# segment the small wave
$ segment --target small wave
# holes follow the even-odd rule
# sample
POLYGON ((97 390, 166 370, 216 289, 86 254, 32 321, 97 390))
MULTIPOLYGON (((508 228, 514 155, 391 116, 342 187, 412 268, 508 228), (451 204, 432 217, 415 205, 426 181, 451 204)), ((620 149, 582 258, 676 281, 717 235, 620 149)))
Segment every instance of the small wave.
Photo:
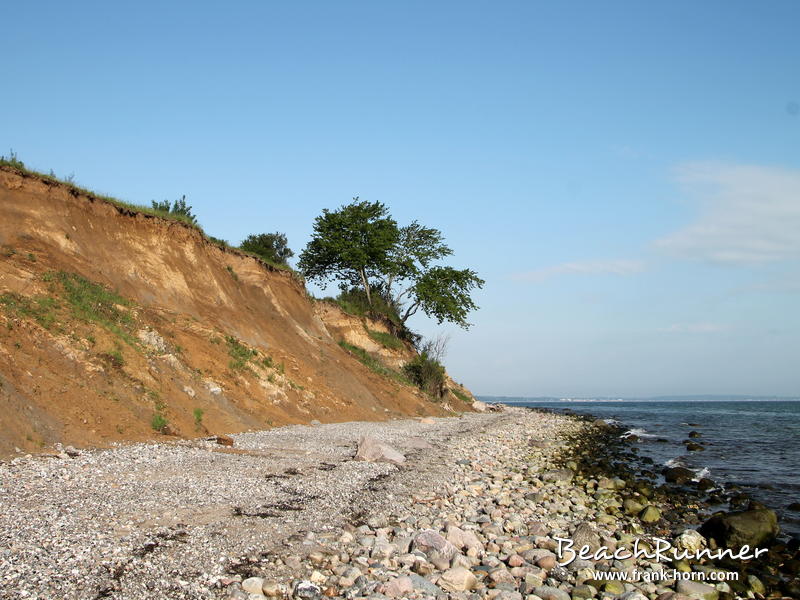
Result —
POLYGON ((602 420, 609 425, 616 426, 621 425, 621 422, 616 419, 612 418, 607 418, 602 420))
POLYGON ((653 434, 647 433, 645 429, 639 428, 633 428, 628 431, 624 433, 621 437, 625 438, 630 437, 649 438, 653 438, 657 437, 653 434))
POLYGON ((665 461, 664 465, 669 468, 676 467, 686 467, 686 460, 682 457, 676 457, 665 461))
POLYGON ((706 467, 699 469, 695 469, 696 476, 691 479, 696 482, 703 478, 708 478, 710 474, 710 470, 706 467))

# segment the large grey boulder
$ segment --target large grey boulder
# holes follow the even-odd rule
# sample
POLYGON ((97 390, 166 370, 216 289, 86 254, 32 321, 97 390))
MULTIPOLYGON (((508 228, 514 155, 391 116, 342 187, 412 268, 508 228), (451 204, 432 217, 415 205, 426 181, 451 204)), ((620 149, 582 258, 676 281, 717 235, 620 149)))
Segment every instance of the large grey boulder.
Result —
POLYGON ((404 463, 406 459, 402 454, 390 446, 381 442, 375 438, 370 436, 363 436, 359 442, 355 460, 359 461, 376 462, 388 462, 393 464, 400 465, 404 463))
POLYGON ((698 530, 701 535, 708 539, 714 539, 719 546, 734 549, 739 549, 745 544, 753 548, 771 541, 780 533, 776 512, 766 508, 754 508, 749 510, 732 512, 714 515, 703 524, 698 530))

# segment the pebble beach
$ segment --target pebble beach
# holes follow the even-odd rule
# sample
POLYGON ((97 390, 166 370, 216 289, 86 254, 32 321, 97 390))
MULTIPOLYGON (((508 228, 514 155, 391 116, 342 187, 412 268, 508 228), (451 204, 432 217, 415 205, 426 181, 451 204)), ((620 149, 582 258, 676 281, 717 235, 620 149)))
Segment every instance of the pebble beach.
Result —
POLYGON ((765 583, 752 574, 733 582, 709 580, 709 573, 725 570, 702 562, 671 564, 641 556, 627 559, 577 559, 562 567, 557 540, 570 539, 578 547, 617 549, 638 541, 646 548, 656 536, 686 550, 705 548, 707 541, 695 531, 698 506, 647 483, 646 472, 610 425, 586 418, 508 407, 501 411, 442 418, 295 426, 232 436, 232 447, 205 440, 130 445, 104 450, 61 451, 51 456, 20 457, 0 465, 0 598, 149 598, 257 600, 264 598, 368 598, 540 600, 607 598, 650 600, 756 598, 768 593, 765 583))

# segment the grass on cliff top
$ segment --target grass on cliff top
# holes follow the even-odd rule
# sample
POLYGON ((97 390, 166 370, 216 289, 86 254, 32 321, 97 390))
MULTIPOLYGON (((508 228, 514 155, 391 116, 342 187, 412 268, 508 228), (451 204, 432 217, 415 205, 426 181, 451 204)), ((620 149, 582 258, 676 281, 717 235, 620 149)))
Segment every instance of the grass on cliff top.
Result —
POLYGON ((341 347, 374 372, 378 374, 389 378, 403 385, 412 385, 410 381, 401 373, 389 368, 376 358, 372 356, 363 348, 350 344, 343 340, 338 343, 341 347))
POLYGON ((288 266, 265 258, 232 245, 226 241, 207 234, 200 225, 194 222, 189 216, 150 206, 132 203, 79 186, 73 181, 71 176, 63 179, 56 176, 54 172, 46 173, 40 172, 25 166, 24 162, 18 158, 17 154, 12 150, 7 157, 0 154, 0 167, 10 167, 28 176, 35 177, 50 183, 65 186, 73 196, 82 195, 107 202, 119 208, 136 213, 140 213, 167 220, 179 222, 199 232, 206 240, 224 250, 234 250, 250 257, 259 259, 270 268, 291 273, 293 278, 304 285, 304 280, 301 274, 288 266))
POLYGON ((467 404, 471 404, 472 403, 472 399, 470 398, 465 394, 459 390, 454 388, 449 388, 450 390, 458 399, 467 404))

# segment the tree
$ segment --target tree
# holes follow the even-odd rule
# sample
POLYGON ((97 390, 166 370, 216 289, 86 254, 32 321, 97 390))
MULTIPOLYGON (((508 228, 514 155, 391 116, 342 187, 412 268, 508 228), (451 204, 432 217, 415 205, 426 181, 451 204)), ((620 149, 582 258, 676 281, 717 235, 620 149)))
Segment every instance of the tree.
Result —
POLYGON ((389 264, 385 270, 383 284, 387 297, 396 304, 400 304, 402 298, 411 288, 399 292, 397 296, 393 296, 393 286, 397 283, 401 284, 405 281, 419 277, 424 270, 434 261, 453 254, 452 250, 444 244, 444 238, 439 230, 422 226, 415 220, 410 225, 400 228, 397 242, 389 251, 389 264))
POLYGON ((481 289, 485 282, 477 276, 475 271, 468 269, 458 270, 451 267, 435 266, 421 274, 410 290, 410 304, 401 318, 402 324, 420 309, 431 318, 435 318, 440 325, 444 321, 453 322, 464 328, 468 328, 470 324, 465 320, 468 313, 479 308, 472 299, 470 293, 475 288, 481 289))
POLYGON ((288 266, 288 259, 294 255, 293 251, 288 247, 288 241, 286 235, 279 232, 272 233, 250 234, 240 245, 241 249, 259 256, 268 262, 270 262, 288 266))
POLYGON ((197 218, 192 212, 192 207, 186 204, 186 197, 184 194, 179 200, 175 200, 172 204, 167 200, 159 202, 153 200, 151 202, 153 209, 178 217, 182 220, 184 220, 193 225, 198 225, 197 218))
POLYGON ((398 242, 399 232, 396 222, 390 217, 386 206, 379 202, 360 201, 357 196, 352 202, 335 211, 323 210, 323 214, 316 218, 312 238, 299 257, 298 267, 307 279, 321 281, 336 279, 343 281, 343 286, 362 286, 368 302, 372 306, 370 279, 386 272, 390 265, 389 252, 398 242))

